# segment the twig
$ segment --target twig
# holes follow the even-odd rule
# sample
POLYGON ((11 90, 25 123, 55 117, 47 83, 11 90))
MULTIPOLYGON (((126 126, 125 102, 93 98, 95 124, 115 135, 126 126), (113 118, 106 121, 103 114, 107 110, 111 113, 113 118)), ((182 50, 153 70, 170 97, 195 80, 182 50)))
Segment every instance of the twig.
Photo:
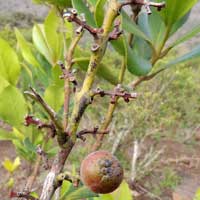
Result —
POLYGON ((17 192, 11 191, 10 196, 10 198, 24 198, 28 200, 40 200, 32 196, 28 193, 24 192, 17 192))
POLYGON ((84 138, 83 135, 88 134, 96 135, 97 134, 104 134, 102 135, 110 133, 109 132, 109 130, 99 131, 97 130, 100 128, 96 127, 92 130, 85 129, 80 131, 76 134, 77 138, 79 138, 84 141, 86 140, 85 136, 84 138))
POLYGON ((133 153, 131 169, 131 181, 134 182, 136 177, 136 173, 137 175, 136 170, 137 172, 136 168, 137 160, 139 156, 140 148, 139 149, 139 144, 138 140, 135 140, 134 143, 133 153))
POLYGON ((44 151, 40 145, 38 145, 36 150, 38 155, 40 155, 41 159, 42 157, 44 169, 46 170, 50 169, 49 161, 47 155, 45 151, 44 153, 44 151))
POLYGON ((121 2, 120 9, 125 6, 128 5, 139 5, 144 6, 147 12, 147 14, 151 14, 152 13, 150 7, 153 6, 151 7, 156 7, 158 10, 159 11, 163 8, 165 7, 165 2, 158 3, 149 1, 150 0, 130 0, 122 3, 121 2))
POLYGON ((54 124, 59 131, 63 130, 62 129, 62 126, 60 124, 59 120, 58 120, 56 112, 46 103, 43 99, 36 91, 36 90, 31 87, 30 88, 31 91, 26 91, 23 93, 27 95, 41 105, 43 108, 47 113, 54 124))
POLYGON ((132 99, 135 99, 137 97, 137 93, 131 93, 127 92, 121 88, 120 83, 118 86, 114 88, 114 91, 105 91, 99 88, 96 89, 91 96, 91 100, 93 100, 94 96, 99 95, 102 97, 104 97, 106 95, 111 97, 111 102, 109 103, 114 104, 115 104, 119 97, 123 98, 125 102, 129 102, 131 98, 132 99))
POLYGON ((27 115, 25 118, 25 122, 24 124, 25 126, 36 125, 38 129, 40 129, 47 128, 51 130, 51 137, 54 137, 56 134, 56 129, 54 125, 54 124, 51 123, 49 124, 42 122, 40 119, 36 118, 35 118, 31 115, 27 115))
POLYGON ((114 24, 114 29, 113 30, 109 35, 109 40, 112 41, 110 40, 115 40, 119 38, 119 37, 123 32, 124 31, 120 30, 120 26, 121 22, 120 20, 116 20, 114 24))
POLYGON ((69 9, 68 11, 63 13, 63 17, 67 19, 70 22, 74 22, 80 26, 79 30, 86 29, 92 36, 93 34, 94 38, 98 39, 98 34, 101 33, 102 33, 103 29, 94 28, 90 26, 86 23, 86 18, 85 20, 84 14, 80 17, 82 18, 78 18, 77 15, 78 14, 76 9, 69 9))
POLYGON ((130 86, 133 90, 134 89, 140 84, 145 81, 147 81, 153 79, 156 75, 165 70, 166 70, 166 68, 162 68, 157 71, 151 74, 146 76, 142 76, 140 77, 135 81, 129 84, 129 88, 130 86))

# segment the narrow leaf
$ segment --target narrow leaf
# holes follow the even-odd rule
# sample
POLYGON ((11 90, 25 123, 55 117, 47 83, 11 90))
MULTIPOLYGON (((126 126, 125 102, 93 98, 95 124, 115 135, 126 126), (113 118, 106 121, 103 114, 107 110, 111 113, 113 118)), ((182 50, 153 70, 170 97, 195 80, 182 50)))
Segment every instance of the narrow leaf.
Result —
POLYGON ((55 9, 52 9, 49 13, 45 20, 44 25, 45 34, 47 42, 52 53, 52 59, 54 64, 60 59, 62 51, 62 45, 63 43, 62 38, 62 34, 58 31, 62 29, 61 24, 61 18, 59 18, 57 14, 55 9))
POLYGON ((200 58, 200 45, 199 45, 191 51, 179 57, 174 60, 171 61, 164 66, 164 67, 168 68, 166 67, 171 67, 178 64, 183 63, 190 60, 197 58, 200 58))
POLYGON ((44 29, 43 25, 39 25, 35 24, 35 27, 34 25, 32 35, 34 44, 39 52, 44 56, 51 65, 53 65, 53 60, 52 51, 50 49, 44 34, 44 29))
POLYGON ((38 67, 40 66, 33 54, 29 43, 26 41, 24 37, 16 27, 15 29, 15 33, 17 38, 18 44, 20 48, 20 50, 22 53, 22 55, 25 60, 25 61, 34 66, 38 67))
POLYGON ((98 0, 95 7, 95 13, 94 11, 95 19, 96 23, 98 27, 101 27, 103 23, 104 17, 104 6, 107 0, 98 0))
POLYGON ((170 48, 172 48, 190 39, 200 33, 200 25, 199 25, 197 26, 196 26, 190 31, 185 34, 181 37, 179 37, 171 46, 170 44, 170 48))

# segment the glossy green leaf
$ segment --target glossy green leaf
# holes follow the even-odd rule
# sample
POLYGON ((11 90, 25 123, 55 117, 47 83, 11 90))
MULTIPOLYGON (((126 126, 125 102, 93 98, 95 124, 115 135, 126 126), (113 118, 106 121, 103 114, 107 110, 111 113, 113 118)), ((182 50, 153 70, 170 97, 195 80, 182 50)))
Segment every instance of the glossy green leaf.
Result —
POLYGON ((50 85, 45 91, 44 96, 45 101, 56 111, 59 111, 64 102, 64 91, 63 87, 58 86, 53 84, 54 85, 50 85))
MULTIPOLYGON (((112 84, 115 85, 119 82, 118 81, 117 74, 115 69, 112 70, 106 66, 102 63, 101 63, 99 67, 97 72, 97 76, 102 78, 106 80, 112 84)), ((90 59, 88 58, 77 58, 79 59, 74 59, 79 68, 84 71, 87 71, 87 69, 89 62, 90 59)))
POLYGON ((116 40, 111 40, 110 42, 112 46, 120 55, 124 56, 125 55, 125 51, 123 37, 120 37, 116 40))
POLYGON ((94 27, 96 26, 93 14, 90 12, 89 8, 88 8, 83 0, 72 0, 72 4, 75 9, 77 9, 78 13, 80 14, 84 13, 87 23, 88 24, 94 27))
POLYGON ((27 111, 27 109, 24 97, 23 96, 18 89, 10 85, 9 85, 1 92, 0 97, 0 118, 1 118, 6 122, 9 124, 17 126, 23 125, 22 124, 24 120, 24 116, 26 115, 27 111))
POLYGON ((190 31, 185 34, 177 39, 171 46, 170 44, 170 48, 172 48, 190 39, 200 33, 200 25, 196 26, 190 31))
POLYGON ((37 49, 47 60, 51 65, 54 65, 53 60, 52 52, 49 46, 45 36, 44 29, 43 25, 41 25, 35 24, 33 28, 33 30, 32 35, 34 44, 37 49))
POLYGON ((128 42, 125 42, 126 48, 126 62, 128 71, 133 74, 137 76, 141 76, 145 75, 149 73, 152 67, 151 63, 140 55, 138 54, 133 50, 130 47, 127 43, 128 42))
POLYGON ((1 76, 5 79, 11 84, 16 85, 19 77, 21 67, 20 66, 17 55, 13 49, 12 49, 6 41, 0 38, 0 76, 1 76))
POLYGON ((54 10, 53 8, 49 13, 45 20, 44 25, 45 35, 49 49, 51 52, 52 56, 52 60, 54 64, 55 65, 60 58, 62 53, 63 41, 62 42, 63 37, 60 31, 62 27, 61 19, 56 12, 55 8, 54 10))
POLYGON ((187 53, 179 57, 174 60, 171 61, 164 66, 164 67, 168 68, 166 67, 171 67, 175 65, 177 65, 181 63, 185 63, 184 62, 198 58, 200 58, 200 45, 198 45, 198 46, 194 48, 194 49, 187 53))
POLYGON ((108 0, 98 0, 95 7, 95 13, 94 11, 95 19, 96 23, 98 27, 101 27, 103 23, 104 17, 104 6, 107 1, 108 0))
POLYGON ((133 21, 131 19, 125 12, 122 12, 122 26, 123 30, 124 30, 135 35, 144 39, 148 41, 150 41, 150 38, 138 27, 140 26, 136 26, 138 25, 133 21))
POLYGON ((17 28, 15 28, 15 32, 18 44, 20 48, 20 50, 22 53, 22 55, 25 60, 25 61, 34 66, 38 67, 40 66, 38 62, 34 56, 31 49, 30 44, 26 41, 24 37, 17 28))
POLYGON ((162 15, 164 18, 165 23, 168 27, 172 27, 172 25, 178 21, 180 19, 187 13, 188 13, 191 8, 199 1, 197 0, 186 0, 182 1, 178 0, 166 0, 166 7, 161 11, 162 15))
POLYGON ((139 14, 138 23, 139 25, 141 30, 150 38, 151 38, 151 42, 155 49, 161 44, 164 39, 166 28, 164 23, 162 19, 158 13, 159 12, 155 11, 149 16, 146 12, 142 12, 139 14))

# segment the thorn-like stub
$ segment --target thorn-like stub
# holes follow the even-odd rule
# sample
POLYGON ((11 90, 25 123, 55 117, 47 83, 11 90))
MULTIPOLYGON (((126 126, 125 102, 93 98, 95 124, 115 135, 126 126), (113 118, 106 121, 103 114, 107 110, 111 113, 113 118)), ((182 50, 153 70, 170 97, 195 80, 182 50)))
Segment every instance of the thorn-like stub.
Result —
POLYGON ((131 94, 131 98, 137 98, 138 96, 138 94, 134 92, 132 93, 131 94))
POLYGON ((67 18, 71 17, 71 12, 68 11, 63 13, 63 18, 67 18))
POLYGON ((78 14, 76 9, 72 8, 71 10, 70 8, 70 12, 74 15, 77 15, 78 14))
POLYGON ((83 32, 84 29, 83 26, 79 26, 76 30, 76 34, 78 34, 78 35, 83 32))
POLYGON ((95 44, 92 45, 91 50, 93 52, 95 52, 99 50, 100 46, 99 45, 95 43, 95 44))

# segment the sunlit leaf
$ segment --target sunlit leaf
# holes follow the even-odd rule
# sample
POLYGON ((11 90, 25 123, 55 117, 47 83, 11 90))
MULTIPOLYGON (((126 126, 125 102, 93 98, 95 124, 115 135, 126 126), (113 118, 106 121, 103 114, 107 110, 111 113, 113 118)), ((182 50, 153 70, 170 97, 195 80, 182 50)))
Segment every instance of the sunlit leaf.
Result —
POLYGON ((8 172, 13 173, 20 165, 21 164, 19 156, 18 158, 17 156, 13 162, 8 158, 5 158, 5 159, 2 164, 3 166, 8 172))
POLYGON ((25 61, 34 66, 39 67, 40 67, 39 63, 38 62, 34 56, 31 49, 30 44, 26 41, 24 37, 16 27, 15 29, 15 33, 17 38, 18 44, 20 48, 20 50, 22 53, 22 55, 25 60, 25 61))
POLYGON ((60 111, 59 110, 63 104, 64 102, 64 91, 63 87, 60 87, 56 85, 51 85, 45 90, 44 97, 45 101, 56 111, 60 111))
POLYGON ((46 38, 45 37, 44 29, 43 25, 39 25, 35 24, 33 28, 33 30, 32 35, 34 44, 38 51, 46 58, 48 62, 52 65, 54 64, 53 61, 52 51, 51 50, 49 46, 46 38))
POLYGON ((60 59, 63 47, 63 40, 62 42, 63 37, 60 31, 62 27, 61 19, 56 12, 55 8, 54 10, 53 8, 49 13, 45 20, 44 25, 45 34, 47 42, 52 53, 52 58, 54 65, 56 64, 59 59, 60 59))
POLYGON ((3 120, 9 124, 18 126, 22 124, 25 116, 27 112, 27 109, 24 97, 23 96, 18 89, 10 85, 9 85, 1 92, 0 97, 0 118, 4 119, 3 120))
POLYGON ((16 85, 19 77, 21 67, 20 66, 17 55, 15 52, 9 45, 6 41, 0 38, 0 72, 0 76, 1 76, 5 79, 11 84, 16 85))

